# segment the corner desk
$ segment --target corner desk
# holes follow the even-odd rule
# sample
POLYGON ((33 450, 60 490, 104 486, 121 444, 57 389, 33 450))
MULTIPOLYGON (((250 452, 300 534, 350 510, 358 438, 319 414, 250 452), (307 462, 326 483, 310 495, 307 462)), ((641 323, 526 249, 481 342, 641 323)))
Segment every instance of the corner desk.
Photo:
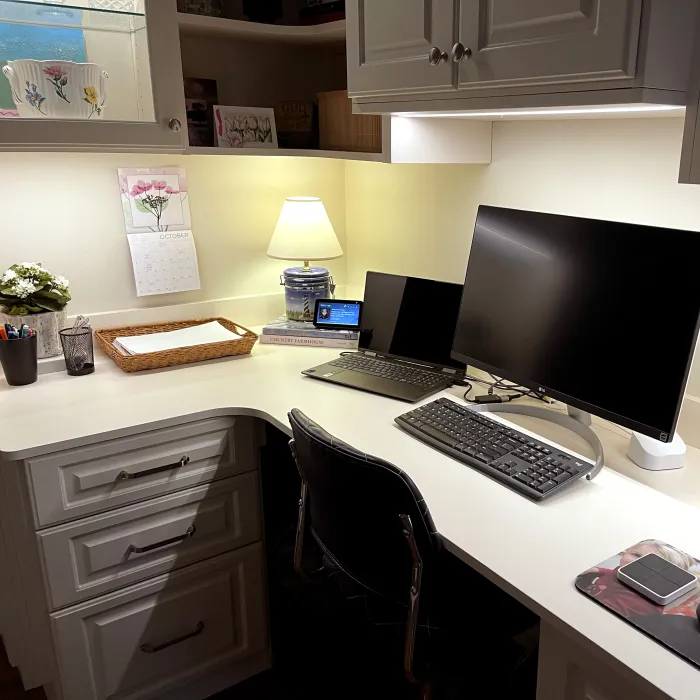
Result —
MULTIPOLYGON (((582 481, 539 505, 405 435, 392 421, 408 404, 302 377, 300 371, 338 356, 338 350, 255 345, 253 355, 127 375, 102 356, 93 375, 73 379, 62 372, 41 376, 35 385, 15 388, 0 383, 0 628, 12 663, 19 668, 26 687, 44 686, 50 700, 74 700, 202 698, 270 666, 258 487, 255 482, 262 420, 289 434, 287 411, 297 406, 338 438, 401 467, 414 481, 425 498, 446 548, 538 614, 542 620, 537 700, 698 700, 700 671, 580 594, 573 585, 577 574, 640 540, 656 537, 697 555, 700 547, 700 450, 689 447, 685 470, 675 473, 644 473, 625 458, 625 431, 598 421, 593 423, 606 449, 606 467, 593 482, 582 481), (176 610, 197 610, 203 611, 179 622, 176 610), (144 479, 129 480, 138 469, 155 472, 144 479), (228 627, 244 620, 244 629, 233 634, 228 627), (192 462, 172 465, 179 460, 186 449, 192 462)), ((585 442, 556 425, 515 416, 513 422, 586 457, 585 442)), ((456 387, 441 394, 461 401, 463 390, 456 387)))

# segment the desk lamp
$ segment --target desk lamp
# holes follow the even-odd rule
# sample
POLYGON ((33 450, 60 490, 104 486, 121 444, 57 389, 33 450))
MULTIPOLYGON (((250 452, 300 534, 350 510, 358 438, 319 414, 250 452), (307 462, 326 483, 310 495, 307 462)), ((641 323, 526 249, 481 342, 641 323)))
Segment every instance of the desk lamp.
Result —
POLYGON ((298 321, 313 321, 314 308, 316 299, 327 299, 332 297, 335 287, 332 277, 327 268, 309 265, 311 261, 329 260, 341 257, 343 253, 322 201, 315 197, 287 197, 284 203, 267 252, 268 256, 275 259, 303 261, 303 266, 285 269, 279 283, 285 287, 286 311, 288 319, 298 321))

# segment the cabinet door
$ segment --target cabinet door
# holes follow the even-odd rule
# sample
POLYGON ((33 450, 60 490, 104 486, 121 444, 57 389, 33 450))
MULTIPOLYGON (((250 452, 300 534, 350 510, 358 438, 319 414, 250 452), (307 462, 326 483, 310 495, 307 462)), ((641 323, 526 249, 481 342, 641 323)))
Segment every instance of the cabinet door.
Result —
POLYGON ((0 149, 33 150, 61 149, 80 150, 128 150, 139 149, 179 151, 185 148, 186 122, 176 6, 176 0, 70 0, 22 0, 0 4, 0 149))
POLYGON ((687 105, 682 146, 679 182, 685 184, 700 184, 700 13, 698 13, 695 25, 695 35, 694 54, 692 63, 690 84, 687 95, 687 105))
POLYGON ((635 76, 641 17, 641 0, 490 0, 460 0, 460 31, 459 40, 472 52, 459 63, 459 87, 464 90, 489 88, 630 79, 635 76))
POLYGON ((450 56, 455 34, 455 0, 348 0, 347 8, 348 86, 350 96, 381 95, 397 93, 413 93, 455 90, 455 67, 450 56), (441 60, 435 65, 431 65, 430 54, 432 47, 445 53, 445 60, 441 60))

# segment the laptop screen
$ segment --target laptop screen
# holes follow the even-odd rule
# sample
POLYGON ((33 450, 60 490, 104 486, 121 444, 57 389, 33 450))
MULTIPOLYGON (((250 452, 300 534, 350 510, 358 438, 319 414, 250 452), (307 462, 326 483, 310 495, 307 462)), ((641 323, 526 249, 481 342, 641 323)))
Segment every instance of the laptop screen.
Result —
POLYGON ((453 360, 450 356, 464 285, 374 272, 367 272, 362 323, 359 345, 360 349, 437 366, 465 370, 465 364, 453 360))

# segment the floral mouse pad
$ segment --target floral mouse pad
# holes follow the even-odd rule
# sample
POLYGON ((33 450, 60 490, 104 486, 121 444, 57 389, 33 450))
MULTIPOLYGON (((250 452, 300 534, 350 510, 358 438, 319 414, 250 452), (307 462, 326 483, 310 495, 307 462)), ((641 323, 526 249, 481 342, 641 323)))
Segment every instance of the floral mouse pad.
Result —
POLYGON ((617 579, 617 569, 649 553, 654 553, 700 578, 700 561, 663 542, 649 539, 645 540, 610 558, 578 576, 575 583, 577 589, 624 619, 649 636, 700 668, 700 626, 695 610, 700 602, 700 585, 684 596, 673 601, 665 606, 655 604, 625 585, 617 579))

